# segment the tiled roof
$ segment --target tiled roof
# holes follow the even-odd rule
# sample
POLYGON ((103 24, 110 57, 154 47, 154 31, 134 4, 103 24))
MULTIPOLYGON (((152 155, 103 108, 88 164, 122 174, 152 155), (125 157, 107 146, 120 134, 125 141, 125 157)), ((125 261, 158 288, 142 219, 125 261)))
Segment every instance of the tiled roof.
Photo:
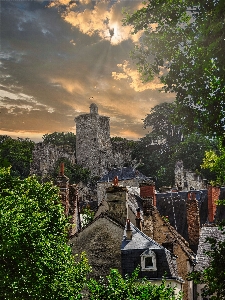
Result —
POLYGON ((106 182, 111 181, 117 176, 118 176, 118 180, 125 180, 137 178, 143 179, 147 179, 148 178, 137 170, 131 167, 124 167, 122 168, 116 168, 112 169, 109 173, 104 175, 99 181, 100 182, 106 182))
POLYGON ((206 238, 215 238, 218 242, 221 241, 221 242, 225 240, 225 236, 222 232, 222 231, 217 228, 219 227, 213 226, 205 226, 201 228, 199 244, 197 254, 197 264, 195 268, 195 270, 201 271, 208 267, 210 261, 208 256, 205 253, 205 251, 210 251, 211 249, 210 243, 208 242, 206 242, 206 238))

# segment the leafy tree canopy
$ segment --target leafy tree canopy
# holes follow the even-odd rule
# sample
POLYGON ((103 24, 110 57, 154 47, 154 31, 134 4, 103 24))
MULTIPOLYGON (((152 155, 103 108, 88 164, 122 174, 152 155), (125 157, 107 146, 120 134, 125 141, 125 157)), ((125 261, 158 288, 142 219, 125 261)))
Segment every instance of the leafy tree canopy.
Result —
POLYGON ((132 25, 134 33, 142 32, 142 37, 139 45, 137 45, 133 53, 133 58, 137 60, 137 66, 142 75, 142 79, 147 81, 153 79, 156 74, 164 84, 164 90, 167 92, 175 92, 179 123, 184 124, 189 133, 195 130, 203 132, 203 134, 221 137, 225 146, 225 137, 224 133, 225 119, 225 54, 224 50, 225 46, 225 5, 224 0, 216 0, 203 1, 197 0, 186 0, 182 1, 178 0, 169 1, 159 0, 150 0, 145 3, 144 7, 132 14, 126 13, 124 20, 124 25, 132 25))
POLYGON ((75 135, 71 132, 65 132, 67 133, 61 132, 53 132, 55 133, 47 134, 43 135, 43 141, 44 143, 48 143, 56 145, 70 145, 75 152, 76 146, 76 135, 75 135))
MULTIPOLYGON (((220 142, 218 151, 213 150, 207 151, 205 152, 205 156, 203 160, 203 162, 201 166, 203 169, 210 170, 210 171, 215 173, 216 177, 211 183, 214 185, 224 185, 225 183, 225 167, 224 169, 225 163, 225 149, 220 142)), ((225 201, 224 199, 224 203, 225 205, 225 201)))
POLYGON ((88 282, 89 294, 89 299, 92 300, 98 299, 105 300, 109 299, 112 300, 147 300, 145 299, 154 300, 161 300, 165 299, 170 300, 175 300, 182 299, 182 294, 176 295, 173 288, 165 285, 165 281, 162 281, 161 285, 157 286, 144 279, 140 281, 138 279, 139 267, 133 273, 131 277, 123 278, 116 269, 111 269, 110 273, 105 280, 103 279, 99 281, 92 279, 88 282))
POLYGON ((55 167, 53 173, 49 175, 53 178, 53 180, 57 177, 59 173, 60 167, 61 162, 64 162, 65 169, 64 170, 64 174, 69 178, 70 184, 76 184, 82 181, 83 183, 87 184, 87 183, 90 179, 90 172, 88 169, 84 168, 81 166, 76 164, 72 164, 67 158, 61 158, 55 163, 55 167))
POLYGON ((0 167, 7 167, 11 166, 11 174, 15 176, 18 176, 23 179, 29 176, 30 170, 30 163, 32 159, 32 151, 34 147, 34 142, 28 139, 16 138, 18 139, 13 139, 10 137, 5 135, 1 135, 3 136, 0 136, 0 167))
POLYGON ((83 254, 77 263, 71 253, 71 249, 67 244, 67 234, 68 222, 63 212, 63 208, 60 202, 58 194, 58 189, 49 183, 41 184, 33 177, 29 177, 23 180, 10 176, 10 169, 0 169, 0 298, 9 300, 34 299, 81 299, 81 290, 85 282, 86 276, 90 269, 86 258, 83 254))
POLYGON ((206 178, 210 180, 215 179, 215 173, 201 168, 202 161, 205 155, 205 151, 215 150, 219 149, 217 143, 201 134, 197 133, 189 134, 184 134, 182 125, 173 125, 173 119, 176 114, 176 105, 173 103, 164 103, 154 106, 144 120, 144 128, 150 127, 150 132, 137 143, 132 153, 132 156, 143 163, 137 168, 143 173, 148 176, 156 178, 156 187, 159 188, 163 186, 172 186, 174 183, 174 170, 176 161, 182 160, 185 168, 195 172, 200 172, 206 178))

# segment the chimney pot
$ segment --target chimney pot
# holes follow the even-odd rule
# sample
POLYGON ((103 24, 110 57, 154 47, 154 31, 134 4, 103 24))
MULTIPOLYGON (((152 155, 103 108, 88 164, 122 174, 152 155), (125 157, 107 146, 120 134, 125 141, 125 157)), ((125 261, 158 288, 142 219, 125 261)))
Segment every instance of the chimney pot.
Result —
POLYGON ((136 226, 140 231, 141 229, 141 218, 140 214, 140 210, 139 206, 136 210, 137 212, 136 217, 135 221, 136 219, 136 226))
POLYGON ((127 219, 126 228, 126 239, 128 240, 132 240, 132 230, 130 224, 130 219, 127 219))

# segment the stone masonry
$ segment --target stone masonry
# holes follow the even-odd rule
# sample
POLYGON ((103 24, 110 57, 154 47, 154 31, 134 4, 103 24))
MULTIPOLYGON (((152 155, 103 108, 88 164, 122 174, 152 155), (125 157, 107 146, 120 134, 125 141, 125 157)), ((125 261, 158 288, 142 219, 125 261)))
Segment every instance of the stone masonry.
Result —
POLYGON ((33 156, 33 159, 31 164, 30 173, 32 175, 36 175, 42 177, 40 178, 44 178, 55 169, 55 165, 60 158, 64 158, 68 159, 73 165, 75 162, 75 156, 74 152, 71 147, 67 145, 63 145, 57 146, 57 145, 41 143, 37 143, 34 148, 32 156, 33 156))
POLYGON ((98 115, 98 108, 96 104, 92 103, 90 106, 90 113, 81 115, 75 118, 76 126, 76 153, 77 163, 82 166, 86 168, 90 169, 93 176, 101 176, 111 165, 110 161, 112 156, 112 150, 110 138, 110 134, 109 117, 103 116, 98 115))

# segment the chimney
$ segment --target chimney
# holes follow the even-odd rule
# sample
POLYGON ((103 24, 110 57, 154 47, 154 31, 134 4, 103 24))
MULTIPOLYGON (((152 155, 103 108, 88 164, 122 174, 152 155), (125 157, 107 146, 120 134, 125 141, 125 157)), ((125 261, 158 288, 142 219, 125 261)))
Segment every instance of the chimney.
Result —
POLYGON ((146 181, 148 182, 144 182, 140 184, 140 197, 144 199, 147 198, 152 198, 153 202, 152 204, 155 206, 156 206, 156 198, 155 189, 155 185, 153 181, 146 181))
POLYGON ((127 219, 126 226, 126 240, 132 240, 132 230, 130 224, 130 219, 127 219))
POLYGON ((136 210, 137 212, 136 217, 135 221, 136 219, 136 226, 140 231, 141 229, 141 218, 140 214, 140 210, 139 206, 136 210))
POLYGON ((126 223, 127 217, 127 191, 126 187, 123 187, 115 184, 112 186, 107 188, 106 191, 106 200, 109 208, 108 210, 108 214, 117 219, 120 223, 124 225, 126 223))
POLYGON ((195 193, 194 191, 190 191, 188 194, 188 199, 186 204, 187 210, 187 216, 188 234, 190 247, 196 254, 197 250, 199 241, 200 233, 200 222, 199 209, 198 202, 196 199, 195 193))
POLYGON ((64 162, 61 162, 60 165, 60 171, 59 175, 62 176, 64 176, 64 162))
POLYGON ((208 220, 211 224, 214 220, 214 219, 216 212, 216 201, 219 200, 220 190, 220 188, 218 187, 214 187, 210 185, 208 187, 208 220))

